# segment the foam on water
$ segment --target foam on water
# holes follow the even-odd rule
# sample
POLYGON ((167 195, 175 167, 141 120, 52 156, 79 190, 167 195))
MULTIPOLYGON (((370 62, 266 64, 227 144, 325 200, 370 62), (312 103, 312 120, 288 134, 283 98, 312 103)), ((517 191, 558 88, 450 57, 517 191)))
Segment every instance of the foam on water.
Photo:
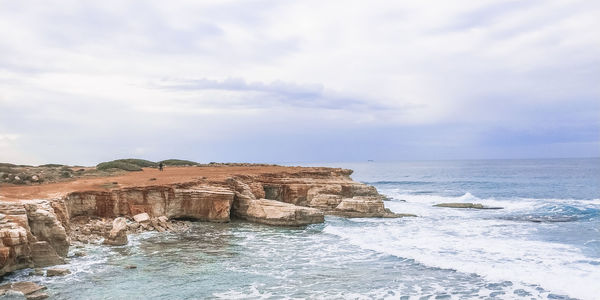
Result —
MULTIPOLYGON (((502 199, 481 199, 469 193, 459 196, 428 195, 409 193, 400 193, 382 188, 383 193, 406 202, 395 200, 386 202, 386 206, 397 212, 418 214, 419 218, 405 218, 398 220, 376 220, 370 219, 355 221, 363 226, 347 226, 343 224, 330 224, 325 228, 325 232, 339 236, 350 242, 363 248, 414 260, 427 266, 478 274, 493 282, 505 280, 526 284, 535 284, 556 293, 587 299, 592 299, 600 293, 600 260, 597 255, 589 257, 577 245, 548 241, 539 238, 540 232, 554 228, 555 224, 537 224, 529 222, 515 222, 515 220, 527 220, 526 216, 554 217, 575 216, 572 220, 582 220, 587 221, 597 219, 600 211, 600 200, 554 199, 530 199, 524 198, 502 199), (489 206, 505 207, 501 210, 483 210, 440 208, 432 205, 444 202, 474 202, 489 206)), ((597 239, 590 239, 582 244, 588 246, 597 246, 597 239)))

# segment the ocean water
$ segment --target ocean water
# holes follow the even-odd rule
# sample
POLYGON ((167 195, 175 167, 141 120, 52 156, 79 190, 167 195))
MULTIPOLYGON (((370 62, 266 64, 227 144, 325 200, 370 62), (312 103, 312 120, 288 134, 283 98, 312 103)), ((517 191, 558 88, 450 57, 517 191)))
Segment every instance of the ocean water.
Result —
POLYGON ((195 223, 187 233, 147 233, 131 236, 129 245, 121 247, 85 246, 88 256, 71 258, 67 266, 74 273, 64 277, 49 278, 27 275, 29 270, 18 271, 3 280, 31 280, 45 285, 54 299, 426 299, 600 299, 600 159, 555 159, 551 160, 513 160, 349 163, 320 164, 354 169, 353 179, 376 186, 379 191, 392 199, 385 203, 392 211, 417 214, 418 218, 384 219, 351 219, 327 217, 325 223, 299 228, 281 228, 238 221, 225 224, 195 223), (500 210, 480 210, 441 208, 431 206, 443 202, 475 202, 504 208, 500 210), (124 269, 128 265, 136 265, 137 269, 124 269))

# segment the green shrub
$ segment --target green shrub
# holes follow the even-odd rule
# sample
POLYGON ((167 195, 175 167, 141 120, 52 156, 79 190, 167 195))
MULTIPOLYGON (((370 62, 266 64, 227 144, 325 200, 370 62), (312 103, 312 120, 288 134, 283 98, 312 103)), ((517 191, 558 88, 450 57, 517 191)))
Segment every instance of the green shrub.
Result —
POLYGON ((17 165, 9 163, 0 163, 0 167, 10 167, 8 168, 16 167, 17 165))
POLYGON ((4 166, 0 166, 0 172, 7 173, 12 173, 13 171, 11 167, 4 166))
POLYGON ((167 159, 169 160, 164 160, 160 162, 167 166, 195 166, 199 164, 199 163, 187 160, 171 159, 167 159))
POLYGON ((135 159, 132 158, 128 159, 120 159, 112 161, 113 162, 120 162, 132 164, 142 168, 147 167, 156 167, 157 165, 157 163, 151 161, 140 159, 135 159))
POLYGON ((96 169, 101 170, 115 169, 119 169, 127 171, 142 171, 141 167, 135 164, 130 163, 119 160, 114 161, 106 162, 101 163, 96 166, 96 169))

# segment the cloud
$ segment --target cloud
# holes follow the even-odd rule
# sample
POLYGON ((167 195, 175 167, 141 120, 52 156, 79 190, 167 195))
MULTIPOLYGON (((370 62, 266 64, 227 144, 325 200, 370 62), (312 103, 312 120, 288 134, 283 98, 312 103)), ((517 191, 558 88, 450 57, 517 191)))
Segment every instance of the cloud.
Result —
POLYGON ((369 159, 437 158, 502 156, 502 149, 510 149, 511 157, 528 156, 536 149, 553 149, 551 156, 581 155, 597 151, 600 105, 597 79, 600 75, 600 37, 592 28, 600 28, 600 5, 595 1, 455 1, 451 3, 424 1, 327 2, 317 1, 179 1, 167 3, 160 1, 40 1, 35 4, 0 0, 0 133, 19 133, 19 138, 4 146, 1 158, 90 163, 116 156, 141 155, 159 158, 184 155, 211 160, 272 160, 369 159))

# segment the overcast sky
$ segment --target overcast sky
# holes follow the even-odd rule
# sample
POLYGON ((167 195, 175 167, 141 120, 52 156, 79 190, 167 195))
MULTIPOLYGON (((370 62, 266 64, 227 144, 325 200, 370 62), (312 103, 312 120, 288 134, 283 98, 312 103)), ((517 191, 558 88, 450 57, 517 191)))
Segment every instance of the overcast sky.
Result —
POLYGON ((576 157, 600 156, 600 1, 222 1, 46 1, 22 1, 0 0, 0 161, 35 164, 48 163, 92 164, 117 158, 138 157, 154 160, 180 158, 202 161, 301 162, 327 162, 377 160, 576 157))

